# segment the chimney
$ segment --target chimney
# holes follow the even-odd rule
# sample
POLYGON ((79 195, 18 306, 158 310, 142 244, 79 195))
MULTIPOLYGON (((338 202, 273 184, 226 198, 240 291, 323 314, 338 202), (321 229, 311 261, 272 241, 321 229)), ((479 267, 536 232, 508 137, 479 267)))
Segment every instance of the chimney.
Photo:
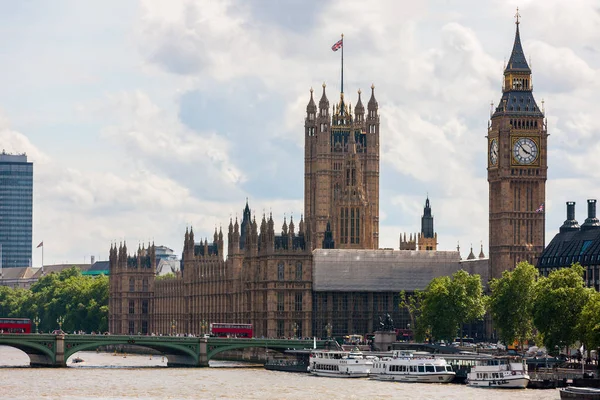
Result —
POLYGON ((575 231, 579 231, 580 227, 578 223, 575 219, 575 202, 566 202, 567 208, 567 218, 563 224, 560 228, 560 232, 575 231))
POLYGON ((93 254, 90 259, 90 264, 92 264, 92 266, 95 262, 95 257, 93 254))
POLYGON ((588 217, 580 229, 585 230, 596 229, 600 227, 600 222, 596 216, 596 199, 588 199, 588 217))

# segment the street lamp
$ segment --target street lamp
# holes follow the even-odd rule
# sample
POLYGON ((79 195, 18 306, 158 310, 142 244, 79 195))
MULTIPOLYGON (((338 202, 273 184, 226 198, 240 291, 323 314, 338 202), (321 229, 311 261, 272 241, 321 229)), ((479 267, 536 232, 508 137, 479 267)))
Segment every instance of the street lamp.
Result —
POLYGON ((59 316, 56 321, 58 323, 60 332, 62 333, 62 325, 64 322, 64 318, 63 316, 59 316))
POLYGON ((174 335, 176 326, 177 324, 176 320, 173 319, 171 322, 171 329, 172 327, 171 335, 174 335))
POLYGON ((407 323, 407 330, 408 338, 409 342, 410 342, 412 338, 412 334, 410 330, 411 324, 409 323, 407 323))
POLYGON ((298 338, 298 332, 299 326, 297 322, 294 322, 292 326, 293 328, 293 336, 296 338, 298 338))
POLYGON ((202 319, 201 324, 201 333, 204 334, 207 326, 207 323, 205 319, 202 319))
POLYGON ((40 319, 38 315, 36 315, 33 320, 34 325, 35 323, 36 329, 36 334, 38 334, 39 333, 38 326, 41 321, 40 320, 40 319))

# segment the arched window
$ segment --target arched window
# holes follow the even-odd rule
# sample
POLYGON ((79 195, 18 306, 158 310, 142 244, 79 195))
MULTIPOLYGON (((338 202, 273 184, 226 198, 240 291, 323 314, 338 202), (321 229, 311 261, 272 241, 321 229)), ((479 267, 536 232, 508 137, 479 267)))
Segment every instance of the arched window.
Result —
POLYGON ((278 265, 278 280, 280 281, 284 281, 285 277, 285 266, 283 262, 280 262, 278 265))
POLYGON ((130 279, 129 277, 129 292, 134 292, 135 290, 135 280, 132 276, 130 279))
POLYGON ((301 281, 302 279, 303 272, 302 269, 302 262, 297 262, 296 265, 296 280, 301 281))
POLYGON ((143 278, 142 289, 143 292, 147 292, 148 290, 148 278, 143 278))

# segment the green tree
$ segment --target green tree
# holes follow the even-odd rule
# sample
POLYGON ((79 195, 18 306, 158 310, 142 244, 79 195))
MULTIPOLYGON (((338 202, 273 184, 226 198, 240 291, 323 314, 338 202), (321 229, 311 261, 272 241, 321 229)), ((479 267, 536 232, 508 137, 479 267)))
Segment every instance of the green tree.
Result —
MULTIPOLYGON (((421 306, 423 295, 423 291, 415 290, 412 295, 407 295, 405 291, 401 291, 399 294, 400 301, 399 302, 399 309, 406 309, 409 315, 410 322, 413 332, 417 330, 417 326, 416 322, 421 312, 421 306)), ((418 338, 422 340, 422 337, 418 338)))
POLYGON ((4 290, 0 288, 0 312, 4 313, 4 309, 9 310, 6 315, 33 318, 38 315, 41 321, 39 327, 40 331, 51 331, 59 327, 57 320, 60 317, 64 319, 63 330, 70 331, 82 330, 87 331, 107 331, 108 303, 108 278, 104 276, 95 277, 83 276, 78 268, 68 268, 59 273, 53 273, 43 276, 29 290, 19 289, 6 296, 4 290), (4 296, 12 300, 3 301, 4 296))
POLYGON ((600 293, 595 291, 591 292, 588 300, 583 308, 580 316, 578 329, 581 340, 585 345, 586 348, 591 349, 596 349, 600 348, 600 293))
POLYGON ((538 270, 532 265, 527 262, 520 262, 513 271, 504 271, 501 278, 492 280, 490 284, 491 294, 488 298, 488 306, 494 325, 499 332, 500 339, 507 344, 512 344, 517 340, 521 345, 533 337, 533 307, 535 296, 536 281, 538 276, 538 270))
POLYGON ((451 278, 446 276, 434 278, 427 287, 423 294, 420 316, 417 320, 417 335, 428 334, 434 339, 440 339, 451 340, 456 336, 463 324, 482 319, 485 313, 483 290, 479 274, 471 275, 463 270, 454 273, 451 278))
POLYGON ((578 327, 583 309, 591 294, 590 289, 585 288, 583 278, 583 267, 577 263, 568 268, 564 268, 552 271, 547 277, 541 277, 538 281, 536 287, 536 294, 533 306, 534 325, 538 329, 544 345, 552 354, 556 354, 559 349, 570 346, 580 339, 578 327))

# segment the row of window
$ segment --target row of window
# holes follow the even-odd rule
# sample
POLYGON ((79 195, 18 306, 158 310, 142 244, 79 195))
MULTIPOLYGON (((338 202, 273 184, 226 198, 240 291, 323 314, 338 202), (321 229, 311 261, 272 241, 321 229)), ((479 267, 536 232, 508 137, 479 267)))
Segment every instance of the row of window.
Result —
MULTIPOLYGON (((128 313, 131 314, 135 314, 135 300, 130 300, 128 306, 128 313)), ((148 314, 148 300, 142 300, 142 306, 141 313, 144 314, 148 314)))
MULTIPOLYGON (((295 280, 300 282, 303 278, 302 266, 302 262, 298 262, 296 263, 295 276, 295 280)), ((285 263, 281 261, 278 265, 278 281, 285 281, 285 263)))
MULTIPOLYGON (((129 280, 129 292, 135 292, 135 278, 131 277, 129 280)), ((148 290, 148 278, 143 278, 142 283, 142 292, 147 292, 148 290)))
MULTIPOLYGON (((303 293, 301 292, 297 292, 296 294, 295 292, 294 303, 294 311, 302 311, 303 309, 303 293)), ((277 292, 277 312, 281 312, 285 311, 285 293, 283 292, 277 292)))

